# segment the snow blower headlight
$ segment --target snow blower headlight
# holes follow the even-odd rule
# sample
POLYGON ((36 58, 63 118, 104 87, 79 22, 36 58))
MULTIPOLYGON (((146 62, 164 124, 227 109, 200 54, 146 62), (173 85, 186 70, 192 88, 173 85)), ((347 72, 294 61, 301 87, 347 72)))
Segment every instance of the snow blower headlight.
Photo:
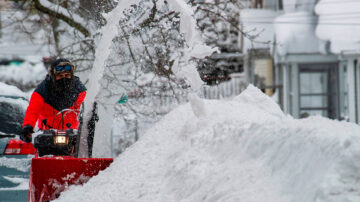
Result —
POLYGON ((57 145, 62 144, 60 145, 67 144, 68 144, 69 139, 68 136, 62 135, 56 135, 54 138, 54 144, 57 145))

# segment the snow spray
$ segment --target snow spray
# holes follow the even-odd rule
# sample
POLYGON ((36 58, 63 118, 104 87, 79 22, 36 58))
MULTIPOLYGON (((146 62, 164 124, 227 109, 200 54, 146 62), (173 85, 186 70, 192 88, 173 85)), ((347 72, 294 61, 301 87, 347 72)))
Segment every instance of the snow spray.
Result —
POLYGON ((138 4, 140 0, 122 0, 124 1, 119 1, 115 9, 105 16, 107 23, 100 31, 101 35, 101 38, 95 51, 95 58, 92 70, 89 77, 89 82, 87 94, 84 104, 84 123, 81 127, 79 154, 78 156, 83 158, 88 157, 88 152, 87 137, 89 132, 87 126, 90 119, 93 105, 95 98, 99 91, 100 87, 100 81, 103 76, 104 71, 105 67, 105 62, 109 55, 111 51, 112 40, 117 34, 117 26, 119 21, 123 16, 123 11, 128 8, 133 4, 138 4))
MULTIPOLYGON (((89 77, 89 83, 87 95, 84 108, 84 123, 81 128, 79 152, 79 157, 88 157, 87 137, 89 132, 87 126, 91 117, 92 107, 96 96, 100 88, 99 84, 104 72, 105 62, 111 51, 112 39, 117 35, 117 26, 120 19, 124 16, 123 12, 132 5, 137 4, 141 1, 139 0, 122 0, 124 1, 119 1, 115 9, 105 16, 107 23, 100 31, 101 35, 101 38, 95 53, 95 59, 91 73, 89 77)), ((203 43, 199 32, 196 28, 196 21, 193 16, 195 11, 183 0, 171 0, 166 2, 168 2, 170 9, 180 13, 180 31, 185 37, 188 47, 188 51, 185 51, 186 54, 185 59, 186 63, 181 65, 177 63, 174 65, 176 70, 175 74, 180 77, 185 77, 190 83, 193 90, 197 90, 201 87, 202 82, 194 64, 190 62, 190 59, 194 57, 199 58, 203 58, 210 55, 218 49, 216 48, 211 48, 203 43)), ((163 4, 164 0, 156 3, 159 4, 163 4)))

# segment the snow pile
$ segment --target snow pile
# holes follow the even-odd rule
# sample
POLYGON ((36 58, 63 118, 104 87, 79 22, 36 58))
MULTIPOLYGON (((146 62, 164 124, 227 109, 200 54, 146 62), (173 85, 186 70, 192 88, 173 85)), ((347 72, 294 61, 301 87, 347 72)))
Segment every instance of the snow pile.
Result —
POLYGON ((284 55, 288 53, 315 53, 319 52, 319 39, 315 36, 316 21, 316 17, 311 12, 297 11, 299 12, 287 13, 275 19, 275 30, 277 46, 278 53, 281 55, 284 55))
POLYGON ((118 157, 110 167, 82 186, 73 186, 56 201, 159 201, 257 201, 280 202, 285 201, 299 202, 360 201, 360 184, 359 180, 360 158, 360 127, 354 124, 335 121, 319 117, 297 120, 283 114, 278 106, 257 88, 249 86, 242 94, 230 101, 208 100, 197 101, 178 107, 144 135, 139 141, 118 157))
POLYGON ((0 188, 0 191, 4 191, 7 190, 5 191, 16 190, 27 190, 29 187, 29 179, 16 177, 9 177, 3 176, 6 180, 11 182, 12 183, 17 184, 17 186, 13 187, 0 188))
POLYGON ((359 36, 360 28, 360 14, 359 16, 360 8, 360 1, 354 1, 332 0, 321 0, 316 6, 315 10, 319 17, 319 22, 316 31, 317 36, 322 39, 331 42, 331 51, 334 53, 339 53, 343 51, 355 51, 360 52, 360 34, 359 36))
POLYGON ((31 160, 34 157, 30 155, 25 158, 14 158, 0 157, 0 167, 6 167, 15 169, 22 172, 28 172, 30 168, 31 160))

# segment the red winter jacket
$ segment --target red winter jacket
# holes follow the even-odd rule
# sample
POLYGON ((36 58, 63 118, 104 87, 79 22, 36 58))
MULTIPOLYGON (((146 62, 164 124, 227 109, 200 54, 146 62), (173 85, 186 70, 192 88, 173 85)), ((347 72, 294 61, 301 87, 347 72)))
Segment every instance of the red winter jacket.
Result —
POLYGON ((26 111, 25 118, 24 117, 23 127, 26 125, 30 125, 34 128, 36 122, 38 121, 38 126, 40 130, 44 130, 49 129, 48 125, 49 126, 55 129, 66 129, 70 128, 77 129, 79 125, 79 121, 77 120, 77 116, 74 112, 79 113, 80 106, 84 100, 86 94, 86 90, 85 86, 81 83, 78 77, 74 77, 74 87, 68 92, 63 93, 65 94, 60 94, 53 90, 51 80, 48 75, 45 80, 36 88, 31 97, 29 105, 26 111), (46 118, 46 125, 42 122, 46 118), (71 125, 69 128, 66 123, 70 123, 71 125))

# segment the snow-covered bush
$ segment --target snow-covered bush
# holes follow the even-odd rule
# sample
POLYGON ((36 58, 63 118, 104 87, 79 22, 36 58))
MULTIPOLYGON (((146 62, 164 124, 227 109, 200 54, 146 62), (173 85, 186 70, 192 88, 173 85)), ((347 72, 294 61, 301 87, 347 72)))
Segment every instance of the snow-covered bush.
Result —
POLYGON ((237 53, 241 52, 241 38, 239 34, 248 35, 242 32, 239 21, 240 10, 244 7, 244 1, 240 0, 225 1, 211 0, 204 1, 202 0, 192 0, 192 5, 196 7, 195 16, 197 20, 197 24, 202 33, 205 43, 210 46, 219 48, 221 54, 216 54, 211 57, 198 61, 198 68, 203 80, 208 82, 208 84, 218 83, 229 79, 228 74, 233 72, 242 71, 241 62, 237 57, 225 57, 227 53, 237 53))

